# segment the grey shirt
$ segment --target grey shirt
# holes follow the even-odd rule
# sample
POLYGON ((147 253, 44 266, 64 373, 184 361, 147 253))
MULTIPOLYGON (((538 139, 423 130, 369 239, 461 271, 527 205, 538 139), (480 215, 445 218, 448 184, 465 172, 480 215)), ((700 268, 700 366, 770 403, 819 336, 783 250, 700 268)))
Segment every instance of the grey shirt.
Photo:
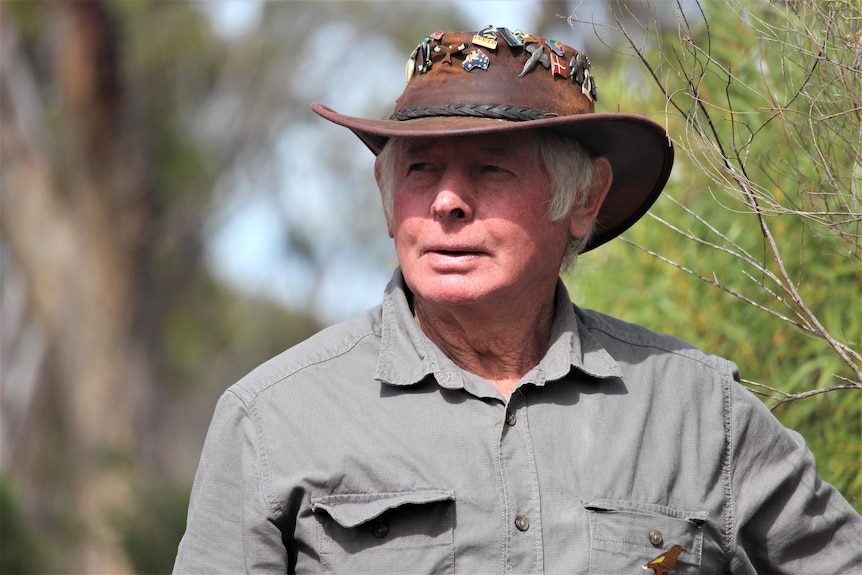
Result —
POLYGON ((227 390, 219 402, 207 436, 192 493, 187 530, 179 548, 175 573, 232 573, 639 573, 642 566, 676 544, 684 548, 672 573, 848 573, 862 568, 862 520, 837 491, 816 476, 814 461, 799 435, 786 429, 737 381, 734 365, 674 338, 573 306, 560 281, 550 348, 540 363, 524 377, 507 404, 491 384, 455 365, 416 327, 400 272, 396 272, 382 303, 357 319, 331 327, 266 363, 227 390))

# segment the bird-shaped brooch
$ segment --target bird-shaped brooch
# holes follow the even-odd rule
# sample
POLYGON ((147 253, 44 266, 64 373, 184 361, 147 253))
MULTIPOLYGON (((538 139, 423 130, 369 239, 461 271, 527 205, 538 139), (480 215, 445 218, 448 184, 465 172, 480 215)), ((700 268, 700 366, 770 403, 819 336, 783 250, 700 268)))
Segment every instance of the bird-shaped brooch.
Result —
POLYGON ((670 572, 675 566, 676 566, 679 554, 686 551, 681 545, 674 545, 669 550, 642 566, 644 570, 653 570, 656 575, 662 575, 670 572))
POLYGON ((540 63, 547 69, 549 69, 551 64, 549 56, 544 51, 544 47, 541 45, 532 45, 527 45, 525 49, 532 55, 527 61, 518 77, 522 77, 532 70, 537 65, 535 64, 540 63))

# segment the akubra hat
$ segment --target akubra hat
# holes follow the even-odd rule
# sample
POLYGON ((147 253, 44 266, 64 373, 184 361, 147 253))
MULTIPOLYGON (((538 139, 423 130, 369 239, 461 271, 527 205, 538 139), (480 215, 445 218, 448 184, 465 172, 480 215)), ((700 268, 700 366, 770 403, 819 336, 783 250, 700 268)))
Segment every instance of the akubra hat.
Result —
POLYGON ((396 103, 394 113, 387 119, 367 119, 340 114, 319 103, 312 104, 313 111, 328 120, 350 129, 377 155, 390 137, 448 137, 534 129, 547 129, 573 136, 592 155, 606 157, 613 169, 613 184, 599 213, 594 237, 583 251, 588 251, 616 237, 642 217, 660 194, 669 176, 673 161, 673 146, 663 127, 643 116, 619 113, 595 113, 596 84, 587 56, 554 40, 490 26, 479 32, 437 32, 423 39, 408 59, 406 87, 396 103))

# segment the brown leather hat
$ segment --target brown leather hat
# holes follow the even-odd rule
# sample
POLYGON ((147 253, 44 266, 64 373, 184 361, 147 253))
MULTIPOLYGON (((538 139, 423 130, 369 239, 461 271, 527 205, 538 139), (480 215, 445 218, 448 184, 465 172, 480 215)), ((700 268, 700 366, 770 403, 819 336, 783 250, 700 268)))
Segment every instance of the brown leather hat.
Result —
POLYGON ((588 251, 619 235, 643 216, 659 195, 669 176, 673 161, 673 146, 662 126, 642 116, 616 113, 595 113, 596 85, 587 57, 576 50, 558 42, 500 28, 489 27, 479 32, 437 32, 422 40, 408 61, 406 88, 396 102, 395 111, 389 119, 374 120, 342 115, 319 103, 312 104, 313 111, 324 118, 350 129, 377 155, 390 137, 446 137, 531 129, 548 129, 574 136, 593 156, 605 156, 613 167, 613 184, 599 214, 594 237, 583 251, 588 251))

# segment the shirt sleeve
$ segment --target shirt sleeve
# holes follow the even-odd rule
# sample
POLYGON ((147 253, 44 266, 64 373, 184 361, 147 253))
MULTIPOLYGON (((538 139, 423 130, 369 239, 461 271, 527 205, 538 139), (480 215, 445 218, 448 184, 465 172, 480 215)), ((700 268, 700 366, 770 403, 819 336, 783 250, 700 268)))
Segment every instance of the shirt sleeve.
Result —
POLYGON ((207 573, 230 573, 287 572, 287 554, 277 520, 267 504, 262 488, 261 473, 262 458, 253 421, 245 404, 229 390, 219 400, 206 439, 192 490, 186 531, 180 543, 174 569, 176 574, 207 573))
POLYGON ((759 400, 741 386, 735 385, 732 393, 731 438, 732 454, 731 487, 733 494, 733 522, 735 526, 731 571, 735 573, 790 573, 827 574, 860 572, 862 565, 862 519, 837 490, 817 476, 814 458, 798 433, 784 428, 759 400))

